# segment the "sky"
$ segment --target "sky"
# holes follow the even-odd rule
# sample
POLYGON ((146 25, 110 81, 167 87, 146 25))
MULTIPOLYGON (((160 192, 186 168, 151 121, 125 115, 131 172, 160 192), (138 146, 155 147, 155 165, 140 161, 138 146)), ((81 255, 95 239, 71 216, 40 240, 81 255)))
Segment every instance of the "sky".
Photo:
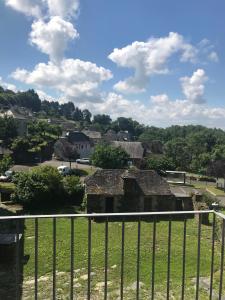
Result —
POLYGON ((1 38, 0 57, 0 86, 18 91, 32 88, 37 91, 41 99, 56 100, 63 102, 71 101, 82 109, 87 108, 94 114, 109 114, 114 119, 119 116, 130 117, 144 124, 162 127, 178 124, 200 124, 210 127, 219 127, 225 129, 225 22, 224 14, 225 6, 224 0, 140 0, 79 0, 0 0, 0 34, 1 38))

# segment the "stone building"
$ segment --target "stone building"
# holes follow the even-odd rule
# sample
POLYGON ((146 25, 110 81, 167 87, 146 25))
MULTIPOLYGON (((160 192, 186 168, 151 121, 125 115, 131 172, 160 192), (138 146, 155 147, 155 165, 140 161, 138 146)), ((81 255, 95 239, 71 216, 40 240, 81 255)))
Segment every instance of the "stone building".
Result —
POLYGON ((145 156, 145 150, 141 142, 130 142, 114 141, 110 144, 114 147, 120 147, 125 151, 126 151, 129 156, 129 160, 133 166, 140 167, 145 156))
POLYGON ((89 158, 91 154, 93 148, 93 144, 88 136, 83 133, 84 132, 76 131, 71 131, 73 132, 68 132, 66 137, 69 143, 71 143, 76 148, 78 155, 79 153, 80 158, 89 158))
POLYGON ((171 211, 176 210, 176 199, 171 191, 168 183, 153 170, 129 170, 116 169, 112 170, 98 170, 92 175, 86 178, 85 182, 86 186, 87 204, 87 213, 103 213, 126 212, 136 212, 167 211, 171 211))

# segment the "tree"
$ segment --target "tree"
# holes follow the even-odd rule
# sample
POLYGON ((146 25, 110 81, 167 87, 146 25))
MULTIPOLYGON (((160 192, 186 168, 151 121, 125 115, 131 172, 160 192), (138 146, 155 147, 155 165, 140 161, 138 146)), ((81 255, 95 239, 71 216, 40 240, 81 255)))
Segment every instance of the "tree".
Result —
POLYGON ((121 148, 120 147, 116 148, 113 147, 108 145, 103 144, 101 145, 97 145, 91 157, 91 161, 95 166, 106 169, 116 169, 123 168, 127 166, 127 162, 129 158, 129 155, 121 148))
POLYGON ((111 119, 109 115, 103 114, 99 114, 95 115, 93 119, 93 123, 97 123, 101 125, 107 126, 110 125, 112 120, 111 119))
POLYGON ((54 144, 54 150, 55 156, 59 159, 70 162, 70 168, 71 166, 71 162, 76 160, 79 156, 79 155, 77 152, 76 147, 67 141, 68 140, 62 139, 64 140, 60 139, 54 144))
POLYGON ((70 203, 74 205, 80 206, 82 203, 83 198, 84 194, 84 188, 81 182, 79 177, 71 175, 72 176, 67 176, 63 178, 63 183, 65 194, 66 199, 68 203, 70 203))
POLYGON ((0 174, 3 174, 13 166, 14 162, 11 156, 7 154, 5 154, 0 162, 0 174))
POLYGON ((54 207, 59 204, 63 202, 64 191, 63 190, 62 178, 57 169, 49 166, 43 167, 37 167, 27 172, 19 172, 14 176, 13 181, 15 184, 15 191, 14 200, 19 203, 21 203, 26 206, 33 207, 41 209, 43 207, 49 206, 54 207))
POLYGON ((3 141, 7 146, 11 141, 11 140, 18 136, 17 129, 17 125, 15 120, 11 117, 3 116, 5 117, 0 117, 0 140, 4 140, 3 141))
POLYGON ((172 160, 176 167, 177 168, 181 170, 189 170, 191 161, 192 158, 190 149, 188 144, 185 139, 179 138, 175 139, 174 139, 166 143, 165 148, 165 155, 172 160))
POLYGON ((176 167, 172 160, 173 159, 168 158, 164 156, 160 156, 162 157, 149 157, 147 161, 147 166, 148 168, 159 172, 159 171, 174 170, 175 170, 175 166, 176 167))

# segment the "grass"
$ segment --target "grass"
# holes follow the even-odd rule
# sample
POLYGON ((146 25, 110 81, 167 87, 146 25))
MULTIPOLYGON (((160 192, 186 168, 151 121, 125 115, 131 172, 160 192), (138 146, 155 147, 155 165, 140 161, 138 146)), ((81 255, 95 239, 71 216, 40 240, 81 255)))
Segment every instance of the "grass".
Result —
MULTIPOLYGON (((52 220, 39 220, 39 225, 38 276, 41 277, 39 285, 40 291, 40 297, 50 298, 51 291, 52 265, 52 220), (45 280, 42 284, 42 279, 45 280)), ((61 299, 67 299, 66 296, 69 292, 70 252, 70 220, 66 219, 59 219, 57 222, 57 256, 56 260, 57 268, 57 282, 58 294, 62 293, 66 297, 61 299)), ((75 243, 74 256, 74 263, 76 271, 76 293, 81 297, 76 299, 85 299, 84 295, 87 288, 87 282, 81 277, 87 274, 88 256, 88 238, 87 233, 88 227, 87 220, 79 218, 75 219, 74 236, 75 243)), ((109 291, 112 295, 110 299, 117 299, 119 291, 120 283, 121 249, 121 222, 109 222, 108 269, 109 291)), ((125 299, 135 299, 135 289, 133 286, 136 280, 137 268, 137 222, 127 222, 125 228, 125 256, 124 275, 125 299)), ((164 299, 166 291, 168 240, 168 221, 161 221, 157 223, 156 237, 155 292, 159 299, 164 299)), ((95 273, 92 279, 92 292, 97 298, 92 299, 103 299, 103 296, 97 288, 97 283, 104 282, 105 245, 104 241, 105 233, 105 228, 104 223, 98 223, 92 222, 92 271, 95 273)), ((182 273, 183 237, 183 221, 176 221, 172 223, 171 260, 171 295, 173 294, 176 300, 180 298, 182 273)), ((140 281, 144 284, 141 290, 141 299, 148 299, 151 282, 152 258, 152 237, 153 223, 141 222, 140 263, 140 281)), ((195 291, 193 280, 196 276, 197 260, 197 239, 198 225, 195 219, 187 221, 186 268, 186 299, 194 299, 195 291)), ((200 272, 201 277, 210 277, 211 250, 211 226, 202 225, 201 249, 200 272)), ((24 267, 24 280, 28 282, 34 277, 34 221, 30 220, 26 221, 25 242, 25 255, 31 256, 28 262, 24 267)), ((220 242, 216 240, 215 247, 215 284, 218 288, 218 274, 220 258, 220 242)), ((201 290, 200 299, 206 299, 207 295, 206 290, 201 290)), ((29 294, 34 288, 33 282, 29 287, 29 294)))
POLYGON ((8 182, 0 182, 0 189, 1 189, 7 190, 14 191, 15 187, 14 183, 8 182))

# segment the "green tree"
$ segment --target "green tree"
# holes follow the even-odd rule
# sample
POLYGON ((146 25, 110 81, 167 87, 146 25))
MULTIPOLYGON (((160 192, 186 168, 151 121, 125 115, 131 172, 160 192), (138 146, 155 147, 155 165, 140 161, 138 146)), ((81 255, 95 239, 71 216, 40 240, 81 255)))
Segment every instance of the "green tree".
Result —
POLYGON ((103 144, 104 145, 97 145, 91 157, 91 160, 92 164, 98 167, 106 169, 116 169, 123 168, 127 166, 127 162, 129 158, 129 156, 121 147, 115 148, 111 146, 103 144))
POLYGON ((5 154, 0 162, 0 174, 3 174, 13 166, 14 162, 11 156, 7 154, 5 154))
POLYGON ((37 167, 27 172, 19 172, 14 176, 13 181, 16 187, 15 190, 14 200, 18 202, 31 207, 40 208, 48 206, 54 207, 60 203, 62 203, 64 194, 63 187, 62 178, 57 169, 49 166, 43 167, 37 167))
POLYGON ((149 157, 147 160, 147 167, 150 169, 158 171, 175 170, 175 165, 171 159, 164 156, 160 156, 162 157, 149 157))
POLYGON ((84 194, 84 188, 81 182, 79 177, 71 175, 72 176, 67 176, 63 178, 63 183, 65 194, 66 199, 68 203, 70 203, 74 205, 80 206, 82 203, 83 198, 84 194))
POLYGON ((191 153, 190 148, 186 140, 181 138, 176 138, 178 139, 174 139, 166 143, 165 148, 165 155, 172 160, 177 169, 182 170, 189 170, 192 157, 191 153))

